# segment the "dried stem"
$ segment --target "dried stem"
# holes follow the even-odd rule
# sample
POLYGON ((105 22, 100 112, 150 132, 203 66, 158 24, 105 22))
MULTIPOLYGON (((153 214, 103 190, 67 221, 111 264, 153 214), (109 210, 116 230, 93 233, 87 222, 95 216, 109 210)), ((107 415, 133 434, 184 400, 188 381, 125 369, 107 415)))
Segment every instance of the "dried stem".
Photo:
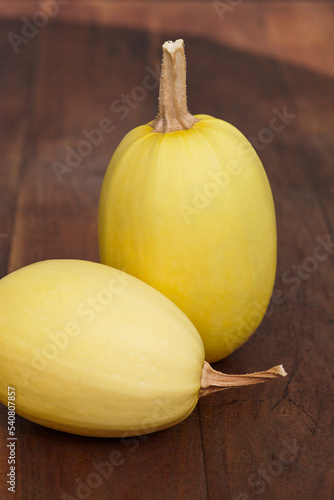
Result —
POLYGON ((276 366, 267 371, 251 373, 252 374, 236 375, 231 375, 222 373, 215 370, 205 360, 204 362, 201 380, 201 388, 199 392, 199 397, 205 396, 211 393, 233 387, 238 387, 260 383, 273 378, 284 377, 287 375, 282 365, 276 366))
POLYGON ((187 110, 186 79, 186 62, 184 48, 184 41, 180 39, 174 42, 168 41, 162 45, 163 55, 159 93, 159 112, 157 117, 152 124, 154 131, 163 133, 190 129, 198 120, 187 110))

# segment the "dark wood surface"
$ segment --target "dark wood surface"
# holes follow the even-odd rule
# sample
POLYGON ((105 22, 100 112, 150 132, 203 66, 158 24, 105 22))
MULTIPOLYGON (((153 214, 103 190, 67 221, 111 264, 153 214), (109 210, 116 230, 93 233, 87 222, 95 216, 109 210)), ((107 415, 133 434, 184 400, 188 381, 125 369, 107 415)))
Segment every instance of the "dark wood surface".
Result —
POLYGON ((0 499, 15 498, 26 500, 80 498, 103 500, 249 500, 260 499, 328 500, 333 498, 333 406, 334 250, 331 246, 318 252, 320 241, 334 242, 334 171, 334 86, 333 37, 334 9, 331 2, 240 2, 221 19, 211 2, 96 2, 78 2, 74 0, 15 53, 7 35, 22 32, 22 16, 36 13, 36 2, 2 2, 1 32, 0 219, 0 276, 35 261, 53 258, 77 258, 98 261, 97 212, 100 187, 109 159, 122 137, 131 129, 154 118, 157 108, 157 89, 149 90, 144 101, 134 103, 124 119, 109 108, 113 102, 142 84, 149 67, 156 71, 164 40, 181 36, 185 39, 188 63, 188 102, 192 113, 207 113, 232 123, 248 137, 258 137, 257 148, 272 186, 277 215, 278 235, 278 268, 273 301, 259 329, 244 346, 214 367, 230 374, 261 370, 282 362, 290 376, 284 380, 215 394, 202 399, 190 417, 176 427, 144 437, 126 440, 85 438, 49 430, 17 416, 17 481, 15 494, 7 492, 7 409, 0 407, 0 499), (66 163, 67 147, 76 148, 84 138, 82 131, 94 129, 106 117, 116 126, 76 167, 57 178, 53 162, 66 163), (285 109, 289 116, 283 130, 269 135, 263 130, 269 127, 274 114, 285 109), (104 461, 107 478, 95 469, 104 461), (77 490, 78 484, 89 484, 90 488, 77 490))

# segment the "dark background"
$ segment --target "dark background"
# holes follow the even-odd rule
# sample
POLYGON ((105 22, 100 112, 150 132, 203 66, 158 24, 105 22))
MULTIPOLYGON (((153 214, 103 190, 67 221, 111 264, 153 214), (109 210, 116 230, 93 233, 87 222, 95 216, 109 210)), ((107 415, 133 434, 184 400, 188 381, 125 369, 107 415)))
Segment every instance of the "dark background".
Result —
POLYGON ((171 2, 165 1, 69 1, 62 5, 55 0, 47 1, 0 1, 1 98, 0 151, 0 276, 35 261, 53 258, 76 258, 98 261, 97 216, 99 193, 105 169, 119 141, 129 130, 156 117, 158 89, 140 91, 147 73, 159 67, 163 41, 184 37, 188 64, 188 102, 191 113, 206 113, 230 122, 252 139, 266 170, 275 198, 278 232, 278 266, 274 297, 260 328, 244 346, 223 361, 215 364, 215 368, 233 374, 265 369, 282 362, 290 377, 279 381, 214 394, 202 399, 190 417, 176 427, 138 439, 125 440, 85 438, 49 430, 17 417, 17 481, 15 494, 7 492, 7 409, 0 407, 0 499, 15 498, 27 500, 79 498, 123 500, 244 500, 265 499, 324 500, 333 498, 333 308, 334 246, 333 224, 334 92, 334 7, 332 2, 274 1, 171 2), (102 119, 111 119, 115 128, 70 167, 65 160, 70 147, 77 151, 86 131, 98 128, 102 119), (289 116, 280 132, 269 131, 272 117, 285 109, 289 116), (123 114, 114 110, 124 95, 130 95, 130 103, 123 114), (44 9, 54 14, 39 14, 44 9))

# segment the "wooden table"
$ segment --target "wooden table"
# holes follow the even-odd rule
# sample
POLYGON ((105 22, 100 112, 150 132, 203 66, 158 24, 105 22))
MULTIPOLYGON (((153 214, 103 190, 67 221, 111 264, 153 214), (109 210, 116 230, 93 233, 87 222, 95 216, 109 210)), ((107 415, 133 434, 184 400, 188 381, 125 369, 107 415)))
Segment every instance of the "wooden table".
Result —
POLYGON ((35 261, 56 258, 76 258, 98 261, 97 218, 99 191, 109 159, 124 134, 137 125, 150 121, 156 115, 158 91, 154 84, 163 41, 181 36, 185 39, 188 62, 188 103, 192 113, 204 112, 231 122, 253 141, 269 177, 275 200, 278 230, 278 265, 275 292, 265 319, 254 336, 236 352, 214 367, 231 374, 253 371, 283 363, 289 375, 287 379, 219 393, 201 399, 192 415, 176 427, 144 437, 125 440, 80 437, 43 428, 17 416, 17 474, 16 495, 7 491, 7 408, 0 406, 1 464, 0 499, 15 498, 26 500, 82 499, 111 500, 255 500, 324 500, 333 498, 333 386, 334 264, 333 230, 334 86, 333 40, 334 8, 330 2, 97 2, 72 0, 52 17, 34 15, 42 9, 38 2, 29 1, 1 2, 1 89, 0 276, 35 261), (71 147, 77 150, 86 132, 98 127, 103 119, 111 119, 115 126, 113 132, 104 134, 102 142, 77 160, 66 158, 71 147), (22 15, 44 25, 27 38, 22 15), (282 131, 272 131, 273 116, 284 114, 282 131), (125 94, 131 96, 122 113, 116 109, 125 94), (138 97, 144 81, 152 84, 141 101, 138 97))

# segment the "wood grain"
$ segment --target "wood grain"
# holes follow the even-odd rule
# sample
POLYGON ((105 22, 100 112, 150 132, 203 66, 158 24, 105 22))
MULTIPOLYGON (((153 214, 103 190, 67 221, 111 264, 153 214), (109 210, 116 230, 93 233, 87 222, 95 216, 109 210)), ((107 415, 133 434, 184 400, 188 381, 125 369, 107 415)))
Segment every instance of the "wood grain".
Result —
MULTIPOLYGON (((68 3, 61 5, 55 16, 49 16, 49 23, 58 21, 70 22, 147 30, 159 37, 164 32, 168 39, 183 37, 187 43, 187 36, 202 37, 243 51, 286 60, 296 65, 310 68, 322 73, 334 74, 333 64, 328 63, 332 57, 331 47, 333 42, 334 34, 332 27, 333 3, 327 0, 322 0, 315 4, 314 0, 227 0, 223 1, 215 0, 89 0, 68 0, 68 3), (322 43, 325 36, 328 43, 322 43)), ((18 34, 22 28, 22 15, 32 17, 41 10, 41 0, 0 0, 0 17, 21 19, 17 27, 18 34)), ((44 0, 44 5, 53 4, 54 0, 44 0)))
MULTIPOLYGON (((334 248, 327 242, 334 242, 334 194, 333 183, 334 127, 333 123, 334 67, 331 57, 334 47, 333 36, 328 27, 334 20, 334 10, 328 2, 274 2, 244 2, 220 26, 221 35, 213 36, 218 31, 215 11, 196 18, 196 26, 189 27, 189 19, 203 7, 202 2, 173 2, 173 15, 162 16, 156 10, 138 19, 138 12, 117 1, 117 21, 95 22, 105 14, 95 9, 90 22, 64 16, 49 23, 15 54, 7 36, 9 32, 20 33, 21 23, 18 12, 0 20, 2 61, 0 77, 1 100, 0 255, 0 276, 37 260, 53 258, 79 258, 97 261, 97 212, 100 187, 109 159, 122 137, 133 127, 151 120, 156 115, 158 90, 154 82, 161 55, 161 43, 176 32, 170 18, 177 19, 178 29, 187 32, 188 102, 192 113, 204 112, 231 122, 253 141, 267 171, 275 199, 278 230, 278 265, 275 292, 269 309, 257 333, 240 349, 214 367, 230 374, 263 370, 282 362, 290 377, 258 386, 229 390, 202 398, 192 415, 178 426, 146 437, 125 440, 84 438, 49 430, 17 417, 17 498, 26 500, 80 498, 103 500, 190 500, 333 499, 333 356, 334 248), (84 148, 85 133, 100 128, 102 119, 112 121, 113 130, 96 136, 98 144, 69 167, 65 160, 69 152, 84 148), (281 131, 270 134, 270 125, 279 112, 286 121, 281 131), (322 29, 309 25, 304 13, 306 5, 309 18, 321 23, 322 29), (142 96, 146 76, 151 86, 141 101, 132 96, 142 96), (120 101, 128 95, 132 98, 120 113, 120 101), (54 164, 68 167, 62 174, 54 164)), ((0 499, 14 498, 7 492, 7 409, 0 406, 0 499)))

